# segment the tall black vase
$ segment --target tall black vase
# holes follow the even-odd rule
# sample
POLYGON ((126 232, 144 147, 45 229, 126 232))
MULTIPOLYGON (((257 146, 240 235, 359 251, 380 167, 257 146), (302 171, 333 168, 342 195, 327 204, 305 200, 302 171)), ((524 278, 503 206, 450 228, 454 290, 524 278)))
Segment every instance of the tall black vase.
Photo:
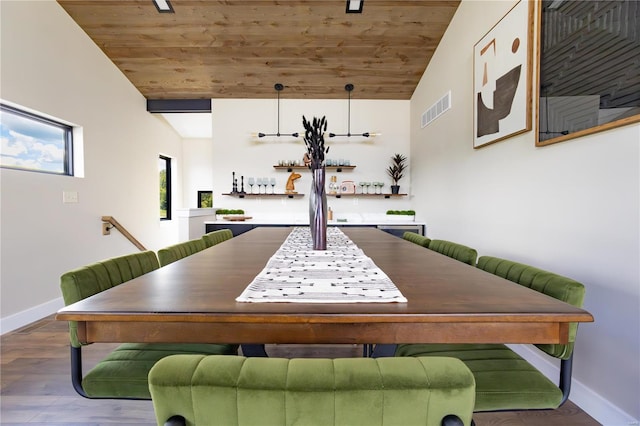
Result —
POLYGON ((312 182, 310 194, 309 208, 310 226, 313 250, 326 250, 327 242, 326 234, 327 228, 327 205, 325 185, 325 166, 316 169, 312 169, 312 182))

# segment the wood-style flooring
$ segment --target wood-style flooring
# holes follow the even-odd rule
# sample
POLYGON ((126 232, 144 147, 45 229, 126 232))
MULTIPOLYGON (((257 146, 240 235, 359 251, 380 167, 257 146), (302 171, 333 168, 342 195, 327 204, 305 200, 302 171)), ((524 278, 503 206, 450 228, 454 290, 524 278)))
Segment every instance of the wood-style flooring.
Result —
MULTIPOLYGON (((149 426, 156 425, 151 401, 103 400, 88 400, 77 395, 71 386, 69 368, 69 341, 67 324, 49 317, 20 329, 1 336, 1 357, 0 424, 8 426, 14 425, 81 426, 122 425, 149 426)), ((595 426, 599 424, 570 401, 558 410, 527 412, 482 413, 473 415, 477 426, 595 426)), ((292 357, 354 357, 362 355, 362 347, 357 345, 271 345, 267 349, 271 356, 292 357)), ((85 369, 97 362, 117 345, 95 344, 83 349, 85 369)))

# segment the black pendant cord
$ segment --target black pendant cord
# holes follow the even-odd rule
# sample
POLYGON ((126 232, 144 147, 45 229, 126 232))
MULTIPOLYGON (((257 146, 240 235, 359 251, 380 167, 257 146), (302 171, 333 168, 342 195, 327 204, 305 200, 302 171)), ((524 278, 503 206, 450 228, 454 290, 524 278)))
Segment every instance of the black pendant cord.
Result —
POLYGON ((344 136, 348 137, 355 136, 360 136, 365 137, 374 136, 377 134, 371 134, 368 132, 352 135, 350 131, 350 109, 351 93, 354 89, 354 85, 349 83, 345 85, 345 89, 348 93, 348 132, 345 134, 341 134, 329 133, 329 137, 332 138, 338 136, 344 136))
POLYGON ((280 132, 280 93, 284 88, 283 84, 277 83, 273 86, 277 93, 277 133, 273 134, 258 133, 258 137, 261 138, 267 136, 274 136, 278 137, 283 136, 287 136, 298 137, 300 133, 294 132, 296 133, 282 135, 280 132))
POLYGON ((280 90, 276 89, 277 91, 277 132, 276 136, 279 137, 280 137, 280 90))
POLYGON ((347 137, 349 137, 351 136, 350 129, 350 106, 351 94, 351 90, 349 90, 348 93, 348 128, 347 137))

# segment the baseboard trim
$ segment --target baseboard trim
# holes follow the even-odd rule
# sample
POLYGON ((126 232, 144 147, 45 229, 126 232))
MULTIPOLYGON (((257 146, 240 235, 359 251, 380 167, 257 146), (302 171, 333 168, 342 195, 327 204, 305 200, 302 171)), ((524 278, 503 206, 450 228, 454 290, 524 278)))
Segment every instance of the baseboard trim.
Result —
POLYGON ((9 316, 0 319, 0 334, 4 334, 12 331, 27 325, 43 318, 56 312, 64 306, 64 301, 61 297, 9 316))
MULTIPOLYGON (((634 418, 573 377, 571 391, 569 399, 597 421, 604 426, 627 426, 640 425, 639 420, 634 418)), ((525 359, 556 384, 558 383, 559 371, 559 366, 555 365, 542 355, 538 353, 539 351, 529 346, 523 345, 507 345, 513 350, 525 359)))

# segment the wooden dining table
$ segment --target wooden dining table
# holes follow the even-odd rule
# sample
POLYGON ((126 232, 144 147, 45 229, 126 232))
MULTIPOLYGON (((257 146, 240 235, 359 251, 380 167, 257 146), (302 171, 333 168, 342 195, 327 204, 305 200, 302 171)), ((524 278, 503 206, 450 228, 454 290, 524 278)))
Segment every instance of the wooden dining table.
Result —
POLYGON ((55 319, 78 321, 78 338, 84 343, 105 342, 214 343, 261 344, 281 343, 319 344, 476 343, 567 343, 569 323, 594 321, 592 315, 588 312, 374 228, 343 228, 343 232, 381 268, 407 299, 406 303, 243 303, 235 300, 260 272, 291 231, 288 227, 260 227, 59 310, 55 319))

